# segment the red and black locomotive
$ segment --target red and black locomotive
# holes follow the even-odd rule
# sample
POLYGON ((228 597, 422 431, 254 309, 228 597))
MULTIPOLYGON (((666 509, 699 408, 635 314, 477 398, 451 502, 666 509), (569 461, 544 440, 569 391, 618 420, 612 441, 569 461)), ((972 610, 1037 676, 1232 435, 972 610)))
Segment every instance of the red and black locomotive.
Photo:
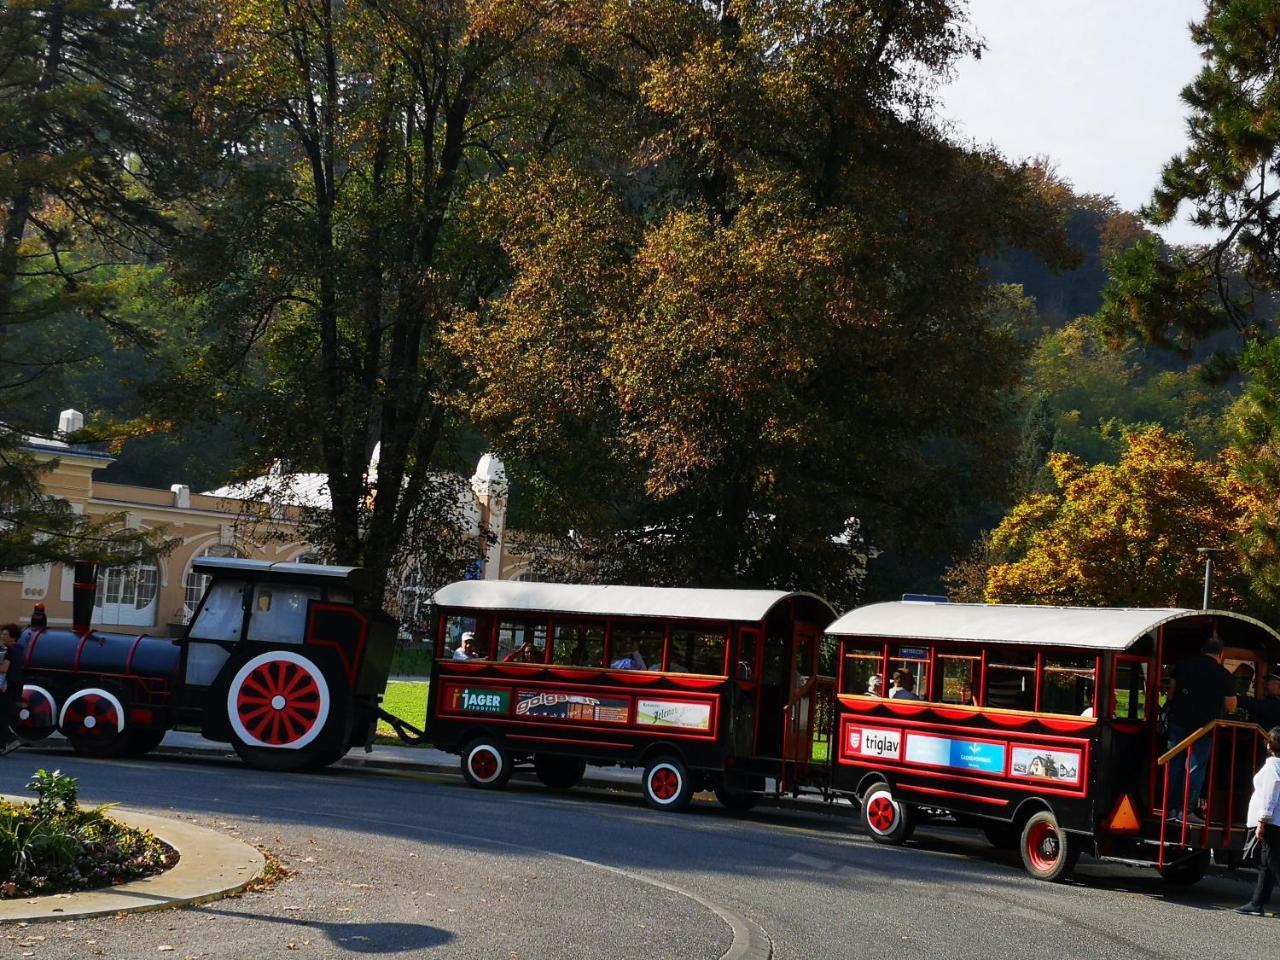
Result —
POLYGON ((204 557, 194 562, 193 570, 210 576, 210 584, 182 637, 136 636, 90 630, 96 572, 90 564, 77 564, 73 630, 35 629, 26 638, 24 688, 15 725, 25 739, 36 742, 59 730, 79 753, 102 757, 144 754, 159 744, 167 730, 177 725, 195 726, 210 740, 229 742, 246 762, 266 769, 289 770, 323 766, 372 739, 394 647, 395 620, 364 602, 365 577, 359 568, 204 557))

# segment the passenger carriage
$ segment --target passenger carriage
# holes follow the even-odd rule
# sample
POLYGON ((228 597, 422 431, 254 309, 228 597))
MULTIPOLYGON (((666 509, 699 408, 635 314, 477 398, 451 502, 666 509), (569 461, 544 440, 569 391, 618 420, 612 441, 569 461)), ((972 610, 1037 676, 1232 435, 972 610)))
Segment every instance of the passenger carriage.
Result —
MULTIPOLYGON (((1170 881, 1198 881, 1210 860, 1233 864, 1245 840, 1244 819, 1253 774, 1264 756, 1261 728, 1239 720, 1217 720, 1168 750, 1158 727, 1163 683, 1179 660, 1198 651, 1211 632, 1226 643, 1225 663, 1256 697, 1268 665, 1280 652, 1280 635, 1259 621, 1227 612, 1178 609, 1099 609, 908 602, 876 604, 853 610, 826 629, 840 645, 839 695, 831 776, 832 790, 859 798, 868 834, 880 843, 902 843, 922 818, 943 813, 982 828, 997 846, 1016 846, 1029 873, 1046 880, 1067 876, 1081 852, 1154 864, 1170 881), (1201 737, 1213 738, 1212 760, 1201 804, 1205 823, 1168 820, 1171 762, 1201 737), (874 673, 888 680, 899 667, 914 673, 919 701, 868 695, 867 680, 874 673)), ((1180 809, 1196 809, 1196 799, 1188 796, 1180 809)))
POLYGON ((711 788, 728 808, 749 808, 769 777, 804 777, 813 762, 813 744, 829 726, 822 709, 824 692, 830 707, 835 688, 834 663, 821 657, 821 629, 835 613, 816 595, 776 591, 660 588, 466 580, 444 587, 434 596, 439 613, 426 734, 437 747, 460 753, 463 776, 474 786, 496 788, 506 783, 516 765, 528 762, 547 786, 563 790, 579 782, 587 763, 644 767, 643 792, 648 804, 660 809, 682 809, 698 789, 711 788), (464 633, 474 633, 477 658, 464 661, 451 659, 464 633))

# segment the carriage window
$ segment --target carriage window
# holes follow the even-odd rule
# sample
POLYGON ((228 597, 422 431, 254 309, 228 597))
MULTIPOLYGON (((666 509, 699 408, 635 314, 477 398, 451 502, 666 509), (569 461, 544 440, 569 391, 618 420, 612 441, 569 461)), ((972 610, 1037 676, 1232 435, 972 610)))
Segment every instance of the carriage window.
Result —
POLYGON ((209 590, 190 630, 190 637, 207 640, 231 642, 240 640, 244 611, 244 581, 215 580, 209 590))
POLYGON ((662 670, 664 639, 664 631, 660 628, 638 626, 627 624, 615 624, 612 630, 611 643, 609 654, 611 667, 619 669, 636 669, 657 671, 662 670))
POLYGON ((1036 655, 1029 651, 996 651, 989 654, 986 676, 986 688, 983 704, 992 707, 1019 710, 1035 710, 1036 655))
POLYGON ((1040 697, 1040 712, 1060 715, 1093 716, 1096 659, 1092 657, 1070 657, 1045 655, 1043 666, 1043 673, 1040 697))
POLYGON ((604 663, 605 630, 602 624, 566 624, 556 623, 552 662, 557 664, 574 666, 601 667, 604 663))
POLYGON ((1148 663, 1141 661, 1116 659, 1114 670, 1114 702, 1111 714, 1111 719, 1138 721, 1145 721, 1148 715, 1147 696, 1147 679, 1148 663))
POLYGON ((719 676, 725 675, 725 633, 675 629, 671 633, 668 672, 703 674, 719 676))
MULTIPOLYGON (((513 622, 508 621, 499 623, 497 635, 497 649, 494 659, 501 661, 508 661, 544 663, 547 641, 547 623, 543 621, 513 622)), ((482 659, 486 652, 484 644, 480 644, 480 652, 482 659)))
POLYGON ((941 683, 940 700, 944 703, 971 705, 977 705, 976 696, 979 684, 981 657, 949 655, 940 655, 937 660, 941 683))
POLYGON ((439 659, 447 660, 451 658, 454 651, 459 647, 463 634, 468 632, 478 635, 476 618, 470 617, 464 617, 452 616, 445 619, 443 635, 438 640, 436 655, 439 659))
POLYGON ((882 645, 866 645, 846 643, 844 653, 843 693, 859 695, 884 696, 886 692, 881 674, 884 650, 882 645), (872 678, 881 681, 877 687, 872 689, 872 678))
POLYGON ((302 644, 305 638, 307 609, 310 600, 319 600, 321 588, 269 584, 255 587, 248 637, 254 642, 271 643, 302 644))

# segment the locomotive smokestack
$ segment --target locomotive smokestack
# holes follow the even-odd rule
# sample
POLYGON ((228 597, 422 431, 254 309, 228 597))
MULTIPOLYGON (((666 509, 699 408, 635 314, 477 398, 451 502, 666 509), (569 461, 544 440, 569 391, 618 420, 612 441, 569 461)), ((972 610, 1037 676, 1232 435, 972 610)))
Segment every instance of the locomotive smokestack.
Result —
POLYGON ((98 565, 87 561, 76 561, 74 568, 73 620, 73 629, 78 633, 85 633, 90 630, 95 603, 96 584, 98 565))

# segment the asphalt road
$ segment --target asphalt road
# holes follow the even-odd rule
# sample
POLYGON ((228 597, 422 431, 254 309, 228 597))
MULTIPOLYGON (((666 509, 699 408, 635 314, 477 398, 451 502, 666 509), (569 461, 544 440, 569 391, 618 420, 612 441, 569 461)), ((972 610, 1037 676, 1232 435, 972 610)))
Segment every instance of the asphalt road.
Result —
POLYGON ((34 768, 53 765, 79 778, 85 802, 115 802, 221 829, 273 850, 296 874, 272 889, 196 908, 98 920, 0 928, 0 958, 291 958, 381 955, 509 960, 719 958, 735 943, 766 934, 777 958, 1214 958, 1275 956, 1280 919, 1239 918, 1231 912, 1250 892, 1245 876, 1215 875, 1188 891, 1168 886, 1153 872, 1083 860, 1075 881, 1055 886, 1027 879, 1014 859, 964 831, 926 828, 905 848, 878 847, 853 829, 852 821, 827 814, 765 809, 735 818, 708 801, 681 815, 652 812, 635 796, 582 790, 558 797, 535 785, 514 783, 498 794, 475 790, 448 776, 403 776, 355 771, 277 776, 218 761, 89 761, 62 754, 21 751, 0 761, 0 792, 20 793, 34 768))

